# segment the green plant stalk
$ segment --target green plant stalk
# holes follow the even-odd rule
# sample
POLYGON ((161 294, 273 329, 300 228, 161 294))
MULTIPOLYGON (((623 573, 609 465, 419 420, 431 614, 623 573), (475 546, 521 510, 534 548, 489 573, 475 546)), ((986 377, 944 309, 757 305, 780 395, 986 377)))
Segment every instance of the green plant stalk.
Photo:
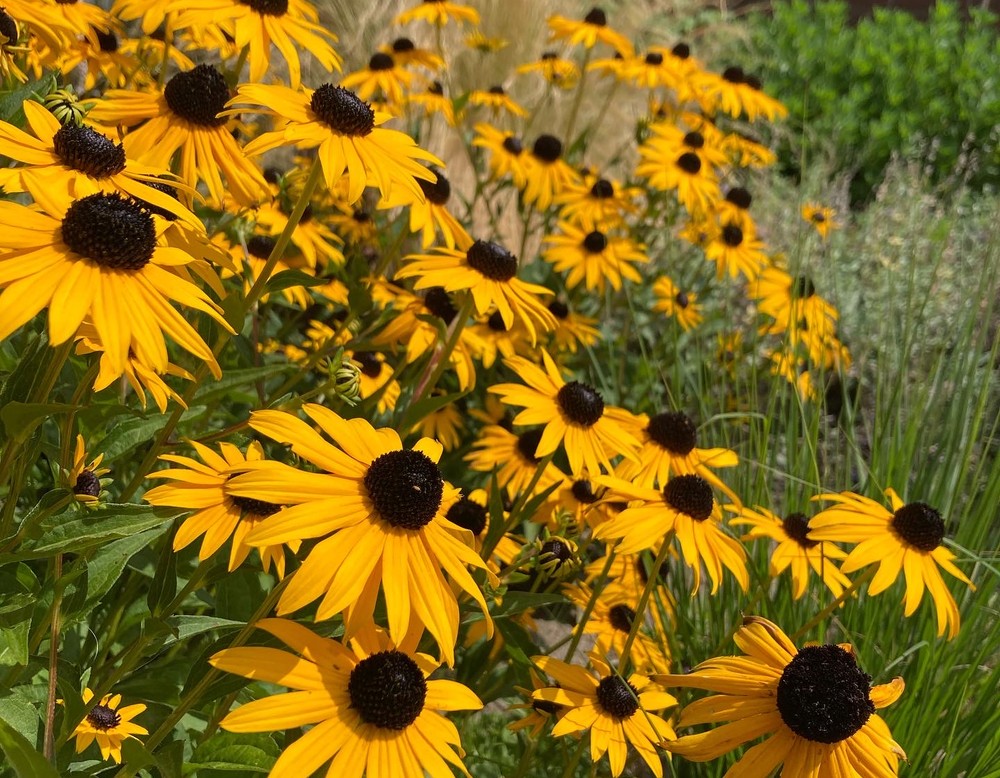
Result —
POLYGON ((571 641, 564 656, 564 661, 570 662, 578 647, 584 633, 584 629, 590 618, 608 576, 616 554, 616 547, 608 549, 606 562, 594 584, 586 605, 579 619, 571 641))
POLYGON ((860 575, 836 598, 828 605, 820 611, 801 628, 791 635, 791 639, 795 641, 805 635, 832 614, 844 602, 856 593, 862 586, 873 578, 878 567, 872 563, 865 572, 860 575))
POLYGON ((636 614, 621 652, 619 668, 624 676, 623 668, 627 666, 632 646, 645 619, 645 611, 651 594, 657 583, 660 569, 670 550, 673 532, 671 530, 662 540, 660 549, 657 555, 635 610, 636 614))
POLYGON ((585 747, 587 743, 587 738, 581 737, 578 745, 575 750, 571 759, 567 764, 562 774, 561 778, 572 778, 583 755, 585 747))
POLYGON ((50 628, 49 632, 50 642, 48 680, 43 749, 44 757, 54 764, 55 748, 55 715, 57 695, 58 664, 60 631, 60 612, 62 593, 62 553, 57 553, 53 560, 54 591, 50 619, 50 628))
POLYGON ((573 141, 572 135, 582 102, 586 82, 588 73, 587 68, 591 57, 592 49, 588 47, 585 51, 583 60, 581 64, 581 74, 580 79, 577 84, 573 103, 564 134, 565 142, 568 147, 572 145, 573 141))

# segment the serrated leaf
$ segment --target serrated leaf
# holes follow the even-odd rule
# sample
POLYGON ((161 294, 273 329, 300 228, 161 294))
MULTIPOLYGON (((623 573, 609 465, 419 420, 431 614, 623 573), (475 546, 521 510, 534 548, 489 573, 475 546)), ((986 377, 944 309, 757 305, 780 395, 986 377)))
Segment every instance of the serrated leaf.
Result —
POLYGON ((59 778, 57 771, 32 745, 25 737, 4 720, 0 718, 0 748, 7 757, 7 764, 19 778, 59 778))

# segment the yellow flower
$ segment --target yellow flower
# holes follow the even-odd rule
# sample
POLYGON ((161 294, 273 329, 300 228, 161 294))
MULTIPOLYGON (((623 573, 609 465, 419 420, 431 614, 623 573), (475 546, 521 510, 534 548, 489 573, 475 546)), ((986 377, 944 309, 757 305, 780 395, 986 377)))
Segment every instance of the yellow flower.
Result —
POLYGON ((631 56, 633 49, 631 43, 621 34, 608 27, 606 14, 601 8, 595 7, 589 11, 583 19, 578 21, 556 14, 549 17, 546 22, 551 31, 550 40, 565 40, 571 45, 582 45, 588 49, 593 48, 599 41, 614 48, 616 52, 624 56, 631 56))
POLYGON ((830 232, 842 226, 835 219, 836 213, 832 208, 823 206, 815 203, 808 203, 802 206, 801 213, 803 219, 808 223, 814 227, 817 232, 824 240, 828 238, 830 232))
POLYGON ((557 53, 549 51, 543 53, 538 61, 519 66, 516 72, 520 74, 526 74, 534 72, 541 73, 545 80, 558 88, 567 90, 575 87, 580 78, 580 71, 576 64, 571 61, 559 57, 557 53))
POLYGON ((937 510, 923 502, 904 503, 892 488, 886 490, 892 509, 892 513, 877 501, 849 492, 819 495, 813 499, 835 502, 833 506, 824 509, 810 520, 808 539, 858 544, 849 553, 841 568, 844 573, 852 573, 877 562, 879 567, 868 588, 869 595, 876 595, 886 590, 902 573, 906 579, 905 616, 911 616, 915 612, 926 590, 934 601, 936 611, 939 637, 946 634, 950 640, 957 635, 960 623, 960 614, 956 603, 941 575, 941 568, 974 590, 972 582, 954 563, 955 555, 941 544, 945 536, 945 523, 937 510))
POLYGON ((553 135, 543 134, 537 138, 530 151, 524 158, 524 165, 526 184, 523 188, 523 199, 525 204, 530 205, 534 204, 539 210, 546 210, 552 203, 554 198, 563 192, 566 187, 576 182, 580 176, 561 158, 563 151, 563 143, 553 135))
POLYGON ((525 162, 528 156, 524 153, 522 141, 512 132, 499 130, 485 123, 477 123, 474 127, 476 134, 471 145, 484 148, 490 151, 489 165, 492 178, 497 180, 509 175, 517 188, 522 189, 527 185, 525 162))
POLYGON ((452 190, 450 182, 443 172, 437 169, 431 169, 436 176, 436 181, 417 180, 423 194, 423 198, 415 198, 409 191, 401 190, 382 200, 378 206, 380 210, 403 206, 409 207, 409 227, 411 232, 421 233, 421 246, 426 249, 434 242, 436 234, 440 234, 446 246, 450 249, 457 248, 464 251, 469 249, 473 241, 463 226, 447 208, 452 190))
POLYGON ((632 241, 629 237, 618 235, 602 226, 587 222, 577 225, 561 220, 557 225, 560 233, 543 238, 549 246, 541 255, 544 260, 553 264, 554 270, 567 273, 565 280, 568 289, 573 289, 583 282, 588 291, 603 292, 607 283, 616 291, 621 289, 623 279, 638 283, 642 281, 641 277, 631 263, 645 263, 650 261, 644 252, 645 247, 632 241))
POLYGON ((480 21, 479 13, 473 8, 444 0, 422 0, 416 6, 399 14, 394 21, 395 24, 405 24, 418 19, 437 26, 443 26, 452 20, 462 24, 478 25, 480 21))
POLYGON ((692 329, 703 321, 702 307, 697 301, 698 297, 697 293, 684 291, 678 288, 668 276, 661 276, 653 285, 653 293, 657 300, 652 309, 663 313, 668 317, 675 318, 680 326, 687 332, 692 329))
POLYGON ((88 463, 86 462, 87 456, 86 448, 83 436, 78 434, 76 440, 76 444, 73 465, 67 476, 67 483, 75 495, 75 499, 87 505, 97 505, 103 487, 100 476, 110 472, 108 468, 100 467, 103 457, 102 453, 88 463))
POLYGON ((454 681, 427 679, 438 665, 429 655, 414 652, 415 644, 395 644, 381 631, 369 630, 350 641, 339 642, 317 635, 305 627, 284 619, 264 619, 255 625, 274 636, 296 653, 266 647, 244 647, 221 650, 209 660, 213 667, 260 682, 290 687, 293 691, 254 700, 229 713, 220 724, 230 732, 264 732, 315 725, 284 749, 270 773, 271 778, 294 778, 312 774, 330 761, 326 774, 374 778, 398 778, 421 775, 450 776, 454 767, 469 776, 461 761, 459 730, 440 712, 481 709, 482 703, 470 689, 454 681))
POLYGON ((474 90, 470 93, 468 101, 470 105, 483 106, 490 108, 495 120, 499 115, 503 111, 513 116, 523 117, 527 116, 527 111, 507 94, 504 88, 499 85, 495 85, 486 90, 474 90))
POLYGON ((887 778, 897 775, 898 760, 906 755, 893 738, 886 723, 874 712, 895 702, 905 689, 903 679, 898 677, 887 684, 872 686, 849 645, 814 645, 798 650, 777 625, 760 617, 748 617, 734 637, 744 656, 708 659, 686 675, 651 676, 665 686, 703 689, 716 693, 685 706, 677 723, 682 727, 727 721, 722 726, 665 743, 667 750, 698 762, 713 760, 758 737, 770 734, 770 738, 748 749, 727 774, 733 778, 763 778, 772 774, 783 763, 782 775, 887 778))
POLYGON ((347 74, 341 81, 341 87, 354 91, 360 100, 367 101, 382 96, 391 108, 401 108, 406 98, 406 94, 413 88, 414 74, 405 69, 402 64, 397 62, 392 53, 378 52, 370 58, 367 68, 347 74))
MULTIPOLYGON (((81 753, 96 740, 104 760, 112 759, 116 763, 121 764, 121 748, 123 740, 138 735, 147 735, 148 731, 131 720, 145 711, 147 706, 143 704, 136 704, 120 707, 122 699, 120 694, 106 694, 98 704, 92 706, 87 714, 74 731, 76 739, 76 753, 81 753)), ((84 703, 89 704, 93 699, 93 691, 89 688, 85 688, 82 696, 84 703)))

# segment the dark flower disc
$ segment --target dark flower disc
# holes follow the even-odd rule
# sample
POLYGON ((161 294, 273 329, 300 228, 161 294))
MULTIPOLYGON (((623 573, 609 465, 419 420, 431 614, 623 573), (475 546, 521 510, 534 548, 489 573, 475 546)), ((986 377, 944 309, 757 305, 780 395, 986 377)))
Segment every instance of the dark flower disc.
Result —
POLYGON ((570 381, 560 388, 556 397, 558 405, 565 415, 572 423, 582 426, 589 427, 596 423, 602 416, 604 411, 604 403, 600 394, 593 388, 586 384, 576 381, 570 381))
POLYGON ((601 178, 596 181, 592 186, 590 190, 591 196, 597 199, 606 199, 613 198, 615 194, 614 186, 609 180, 601 178))
POLYGON ((678 456, 687 456, 697 445, 697 429, 692 419, 682 412, 674 412, 668 411, 653 416, 648 423, 646 430, 652 440, 662 448, 678 456))
POLYGON ((444 205, 448 202, 451 192, 450 182, 441 171, 431 168, 432 172, 436 175, 436 179, 433 183, 422 179, 416 179, 418 184, 426 197, 431 203, 438 205, 444 205))
POLYGON ((809 518, 803 513, 796 512, 787 515, 782 521, 782 526, 786 534, 803 548, 808 549, 819 545, 819 541, 812 540, 808 538, 809 526, 809 518))
POLYGON ((153 256, 156 245, 156 234, 154 222, 150 212, 134 201, 115 193, 98 193, 75 201, 68 208, 62 220, 62 240, 74 253, 91 260, 108 269, 136 271, 142 269, 153 256))
POLYGON ((793 298, 800 299, 806 299, 816 294, 816 289, 812 279, 805 275, 799 275, 794 277, 790 291, 793 298))
POLYGON ((353 362, 357 362, 361 367, 361 373, 370 378, 377 378, 381 375, 383 363, 376 357, 374 352, 359 351, 354 353, 351 358, 353 362))
POLYGON ((202 64, 189 71, 178 73, 167 82, 163 93, 169 109, 177 116, 199 126, 216 127, 225 124, 227 118, 218 116, 230 98, 230 90, 221 72, 210 64, 202 64))
POLYGON ((602 709, 612 717, 619 720, 630 718, 638 710, 637 691, 633 686, 618 676, 611 675, 601 680, 596 691, 597 701, 602 709))
POLYGON ((317 118, 331 129, 344 135, 353 136, 367 136, 374 128, 375 114, 370 105, 359 98, 354 92, 339 86, 324 84, 315 90, 310 100, 310 108, 317 118))
POLYGON ((599 231, 590 231, 585 237, 583 243, 584 248, 590 253, 601 253, 607 248, 608 242, 606 235, 599 231))
POLYGON ((260 15, 277 16, 283 16, 288 12, 289 0, 237 0, 241 3, 250 7, 260 15))
POLYGON ((675 302, 680 308, 685 309, 689 306, 690 302, 688 294, 684 292, 678 292, 675 296, 675 302))
POLYGON ((487 278, 498 282, 508 281, 517 275, 518 261, 516 257, 504 247, 490 241, 476 240, 467 251, 466 258, 469 266, 487 278))
MULTIPOLYGON (((405 53, 415 51, 415 44, 408 38, 402 37, 396 39, 392 44, 392 50, 396 53, 405 53)), ((440 87, 440 82, 436 82, 440 87)))
POLYGON ((663 62, 663 55, 658 52, 651 52, 646 54, 644 60, 647 65, 656 66, 660 66, 663 62))
POLYGON ((99 704, 93 707, 86 717, 87 722, 96 729, 103 732, 113 729, 121 724, 121 717, 119 713, 107 706, 99 704))
POLYGON ((89 127, 69 124, 62 126, 53 137, 53 148, 62 163, 71 168, 94 178, 107 178, 122 172, 126 165, 126 157, 122 144, 117 144, 101 133, 89 127))
POLYGON ((370 58, 368 67, 370 71, 381 71, 390 70, 396 65, 391 55, 379 51, 370 58))
POLYGON ((672 508, 689 516, 696 521, 704 521, 711 516, 714 505, 714 499, 710 485, 702 477, 691 474, 682 474, 670 479, 663 491, 665 501, 672 508))
POLYGON ((685 152, 678 157, 676 163, 679 168, 687 174, 694 175, 700 172, 702 165, 701 159, 694 152, 685 152))
POLYGON ((229 497, 234 504, 238 507, 242 515, 250 518, 259 519, 266 518, 275 514, 281 510, 282 506, 253 498, 238 496, 229 497))
POLYGON ((564 320, 569 316, 569 309, 567 304, 560 300, 552 300, 547 304, 548 309, 557 319, 564 320))
POLYGON ((905 505, 895 512, 891 521, 891 527, 894 533, 903 541, 909 545, 927 554, 937 548, 941 543, 945 534, 945 526, 944 521, 939 512, 932 507, 922 502, 913 502, 905 505))
POLYGON ((828 744, 838 743, 854 735, 868 720, 876 709, 870 698, 870 676, 862 672, 851 653, 836 645, 807 646, 800 650, 784 669, 777 686, 776 704, 782 720, 796 734, 811 741, 828 744))
POLYGON ((486 507, 481 505, 464 495, 460 500, 453 504, 446 514, 446 518, 453 523, 470 531, 477 537, 481 536, 487 525, 488 519, 486 507))
POLYGON ((253 235, 247 242, 247 251, 249 255, 258 259, 266 260, 269 258, 277 243, 276 239, 270 236, 258 235, 253 235))
POLYGON ((95 498, 99 496, 101 489, 100 481, 94 472, 88 469, 84 469, 77 478, 72 490, 74 494, 90 496, 95 498))
POLYGON ((743 243, 744 235, 742 229, 734 224, 727 224, 722 231, 722 237, 723 241, 726 245, 734 248, 739 246, 743 243))
POLYGON ((609 621, 616 630, 626 633, 630 632, 636 616, 635 610, 624 604, 617 604, 609 609, 609 621))
POLYGON ((599 7, 593 7, 584 18, 584 22, 593 25, 602 27, 607 25, 607 16, 603 9, 599 7))
POLYGON ((503 148, 509 153, 515 156, 520 155, 523 151, 523 145, 521 140, 517 136, 510 135, 505 138, 502 144, 503 148))
POLYGON ((441 506, 444 482, 437 464, 419 450, 398 450, 382 454, 371 463, 363 480, 366 489, 376 511, 381 518, 393 526, 401 529, 418 530, 431 521, 441 506))
POLYGON ((107 53, 113 53, 117 51, 119 47, 119 41, 117 35, 112 31, 104 31, 94 28, 94 32, 99 44, 101 51, 107 53))
POLYGON ((574 498, 578 501, 585 504, 591 504, 597 501, 598 498, 594 492, 591 482, 585 479, 577 479, 572 483, 571 492, 574 498))
POLYGON ((427 683, 419 667, 413 659, 399 651, 389 650, 373 654, 359 662, 351 672, 348 687, 351 705, 365 722, 379 728, 399 731, 405 729, 415 721, 423 710, 427 692, 427 683))
POLYGON ((432 287, 424 294, 424 305, 430 313, 442 320, 446 325, 450 325, 456 316, 458 312, 453 303, 449 294, 441 287, 432 287))
POLYGON ((536 464, 541 460, 535 454, 542 435, 542 429, 532 429, 520 434, 517 439, 516 447, 521 456, 530 464, 536 464))
POLYGON ((727 193, 725 199, 737 207, 743 210, 749 209, 752 203, 752 196, 748 190, 742 187, 732 187, 727 193))
POLYGON ((5 9, 0 8, 0 35, 8 39, 8 44, 13 44, 17 42, 19 35, 16 21, 7 13, 5 9))
POLYGON ((540 160, 547 163, 554 163, 561 157, 563 149, 563 144, 559 139, 551 135, 543 134, 537 138, 533 146, 533 155, 540 160))

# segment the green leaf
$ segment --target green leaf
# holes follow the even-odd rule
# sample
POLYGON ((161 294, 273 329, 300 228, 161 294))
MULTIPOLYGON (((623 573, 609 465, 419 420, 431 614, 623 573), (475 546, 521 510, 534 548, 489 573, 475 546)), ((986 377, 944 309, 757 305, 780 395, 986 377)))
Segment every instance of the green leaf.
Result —
POLYGON ((62 403, 35 403, 9 402, 0 409, 0 420, 3 424, 8 439, 22 443, 41 422, 53 416, 77 409, 78 406, 62 403))
POLYGON ((0 96, 0 118, 16 126, 23 126, 26 121, 23 106, 25 102, 35 97, 41 97, 53 91, 56 85, 55 75, 47 74, 40 79, 26 84, 10 92, 0 96))
POLYGON ((205 381, 194 396, 199 403, 206 405, 217 398, 225 396, 240 388, 244 387, 249 391, 253 391, 254 384, 259 380, 264 380, 290 372, 293 366, 278 363, 263 366, 239 370, 227 370, 219 381, 205 381))
POLYGON ((319 286, 327 283, 327 280, 306 273, 300 270, 284 270, 274 275, 268 282, 266 286, 268 293, 274 293, 290 288, 319 286))
POLYGON ((100 450, 104 453, 104 463, 113 461, 127 454, 143 443, 148 442, 155 433, 162 429, 168 417, 166 414, 155 414, 148 417, 133 418, 116 423, 112 430, 100 443, 100 450))
POLYGON ((30 691, 32 687, 19 687, 0 699, 0 720, 5 721, 30 742, 36 742, 40 729, 41 721, 38 709, 25 692, 30 691))
POLYGON ((15 665, 23 667, 27 665, 29 656, 28 645, 31 622, 29 617, 11 626, 0 627, 0 666, 11 666, 15 665))
POLYGON ((22 560, 48 557, 57 553, 76 552, 102 544, 110 540, 128 537, 171 521, 182 514, 182 510, 157 508, 152 506, 128 504, 108 504, 95 510, 76 509, 71 512, 52 517, 41 524, 42 534, 35 542, 25 544, 20 552, 0 558, 0 564, 10 559, 22 560))
POLYGON ((174 636, 166 640, 162 645, 167 646, 187 639, 196 635, 215 630, 229 631, 245 627, 245 622, 231 620, 209 616, 185 615, 170 616, 166 621, 168 625, 174 632, 174 636))
POLYGON ((5 753, 9 766, 19 778, 59 778, 57 771, 31 744, 28 740, 5 721, 0 718, 0 749, 5 753))
POLYGON ((278 746, 270 736, 261 734, 223 733, 217 734, 195 750, 190 763, 185 765, 185 775, 197 771, 200 777, 202 770, 218 770, 227 772, 268 773, 273 766, 280 752, 278 746))
POLYGON ((177 576, 176 563, 177 555, 173 549, 172 537, 174 533, 170 532, 162 545, 158 562, 146 598, 147 606, 151 615, 155 617, 160 617, 166 607, 174 598, 177 592, 177 576))
POLYGON ((163 532, 162 528, 153 528, 109 543, 98 550, 88 564, 88 584, 85 608, 92 608, 117 582, 129 560, 134 555, 150 544, 163 532))

